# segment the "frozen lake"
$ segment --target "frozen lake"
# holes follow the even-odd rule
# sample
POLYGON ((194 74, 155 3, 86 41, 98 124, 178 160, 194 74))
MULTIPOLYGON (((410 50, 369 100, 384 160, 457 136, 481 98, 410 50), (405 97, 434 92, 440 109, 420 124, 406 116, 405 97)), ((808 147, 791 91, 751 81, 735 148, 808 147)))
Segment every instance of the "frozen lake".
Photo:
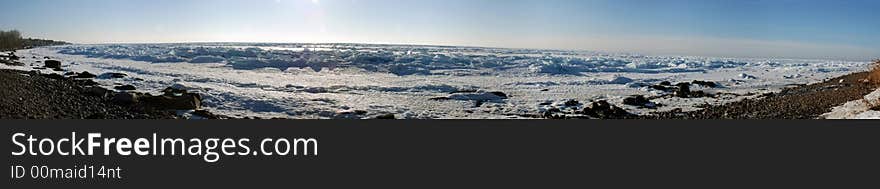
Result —
MULTIPOLYGON (((705 57, 651 56, 574 51, 394 45, 342 44, 268 44, 246 43, 201 43, 197 44, 152 44, 76 45, 32 49, 19 51, 24 63, 42 66, 38 61, 48 57, 62 61, 65 70, 78 72, 87 71, 98 75, 111 72, 128 74, 125 78, 100 78, 95 80, 105 86, 128 84, 136 86, 139 91, 155 93, 171 85, 180 84, 205 95, 204 107, 213 112, 234 117, 335 118, 367 118, 393 113, 399 118, 436 119, 526 118, 521 115, 540 114, 549 109, 576 110, 582 105, 563 105, 568 99, 585 103, 595 100, 604 100, 637 114, 675 109, 692 110, 706 104, 719 104, 778 90, 789 85, 817 82, 828 78, 866 69, 870 62, 825 60, 773 59, 748 59, 705 57), (715 98, 694 98, 660 97, 670 92, 653 89, 649 86, 666 81, 673 83, 696 80, 716 82, 721 87, 693 89, 722 94, 715 98), (664 105, 655 109, 646 109, 622 104, 623 98, 632 95, 659 97, 652 101, 664 105)), ((27 67, 4 67, 8 69, 31 69, 27 67)))

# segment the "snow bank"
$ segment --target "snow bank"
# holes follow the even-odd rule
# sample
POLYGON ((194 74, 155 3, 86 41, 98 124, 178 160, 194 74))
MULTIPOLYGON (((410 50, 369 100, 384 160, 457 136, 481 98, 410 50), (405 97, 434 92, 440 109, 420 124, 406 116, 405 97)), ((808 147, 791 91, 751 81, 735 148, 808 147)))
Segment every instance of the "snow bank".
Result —
POLYGON ((833 108, 831 112, 827 113, 822 116, 827 119, 880 119, 880 111, 874 111, 870 109, 872 108, 880 106, 880 89, 867 95, 862 99, 849 102, 843 105, 833 108))

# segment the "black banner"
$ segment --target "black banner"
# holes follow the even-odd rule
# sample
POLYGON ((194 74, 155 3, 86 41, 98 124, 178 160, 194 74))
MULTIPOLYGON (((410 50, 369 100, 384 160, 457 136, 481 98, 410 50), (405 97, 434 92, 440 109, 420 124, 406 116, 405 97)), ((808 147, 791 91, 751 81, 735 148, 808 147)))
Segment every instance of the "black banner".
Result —
MULTIPOLYGON (((252 188, 265 186, 338 188, 343 187, 372 187, 417 188, 429 187, 462 188, 550 187, 580 188, 592 186, 608 188, 655 187, 767 187, 822 186, 833 188, 873 185, 880 174, 880 129, 876 121, 654 121, 637 120, 621 121, 390 121, 242 120, 210 121, 2 121, 7 144, 4 148, 9 188, 81 186, 114 188, 123 187, 237 187, 252 188), (139 155, 128 147, 129 155, 119 155, 116 146, 105 148, 95 146, 93 155, 59 155, 57 149, 68 153, 71 143, 56 143, 63 138, 74 138, 83 139, 83 153, 87 153, 88 133, 101 133, 101 139, 131 139, 132 144, 142 137, 151 146, 153 137, 175 139, 219 139, 213 152, 219 152, 224 139, 234 139, 234 155, 218 154, 216 162, 207 162, 204 155, 157 155, 147 148, 140 150, 148 155, 139 155), (315 139, 311 154, 264 155, 258 148, 262 139, 274 139, 269 145, 282 138, 294 143, 294 139, 315 139), (36 154, 12 155, 24 149, 16 141, 26 146, 28 136, 33 136, 36 154), (49 141, 40 146, 42 137, 53 140, 55 154, 46 156, 38 153, 49 151, 49 141), (98 173, 103 168, 104 177, 75 178, 83 172, 98 173), (241 138, 249 138, 247 154, 238 143, 241 138)), ((272 144, 265 151, 286 150, 283 144, 277 148, 272 144)))

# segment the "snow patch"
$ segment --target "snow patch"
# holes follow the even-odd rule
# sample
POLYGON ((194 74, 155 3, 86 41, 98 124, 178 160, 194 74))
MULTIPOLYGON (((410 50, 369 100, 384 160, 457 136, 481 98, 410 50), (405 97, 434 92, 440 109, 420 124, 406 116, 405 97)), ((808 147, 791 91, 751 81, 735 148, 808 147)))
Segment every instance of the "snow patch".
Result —
POLYGON ((857 100, 848 102, 843 105, 833 108, 831 112, 822 115, 823 118, 830 119, 880 119, 880 111, 870 110, 873 108, 880 106, 880 89, 879 89, 867 95, 862 99, 857 100))

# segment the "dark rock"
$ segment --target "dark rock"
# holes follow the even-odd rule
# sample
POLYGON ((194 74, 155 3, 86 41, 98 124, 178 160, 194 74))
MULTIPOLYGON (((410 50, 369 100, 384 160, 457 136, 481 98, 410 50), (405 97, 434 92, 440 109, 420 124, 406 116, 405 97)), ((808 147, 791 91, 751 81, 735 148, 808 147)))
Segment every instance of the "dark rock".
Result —
POLYGON ((111 72, 109 73, 105 73, 98 77, 105 78, 112 78, 114 79, 123 78, 127 76, 127 74, 121 73, 115 73, 111 72))
POLYGON ((436 101, 445 100, 451 100, 451 98, 447 97, 432 97, 434 98, 430 98, 430 100, 438 100, 436 101))
POLYGON ((54 68, 51 70, 56 71, 60 72, 65 70, 62 69, 60 68, 54 68))
POLYGON ((679 83, 678 85, 677 83, 678 89, 674 92, 674 96, 682 98, 687 98, 689 97, 691 93, 690 89, 690 85, 685 83, 679 83))
POLYGON ((690 87, 691 85, 690 83, 686 82, 680 82, 682 83, 678 83, 674 86, 680 87, 678 88, 685 87, 690 87))
POLYGON ((539 91, 544 92, 546 92, 550 90, 551 89, 542 89, 539 91))
POLYGON ((653 89, 663 91, 667 91, 671 89, 665 85, 654 85, 650 87, 653 89))
POLYGON ((61 62, 56 60, 48 60, 44 61, 44 67, 49 68, 57 69, 61 69, 61 62))
POLYGON ((691 83, 695 85, 700 85, 702 86, 712 88, 716 88, 720 86, 718 84, 714 82, 706 81, 695 80, 691 83))
POLYGON ((472 101, 495 102, 500 102, 509 97, 505 93, 499 92, 478 92, 476 93, 458 93, 452 94, 446 97, 439 97, 429 98, 432 100, 455 100, 472 101))
POLYGON ((557 113, 561 113, 563 111, 558 108, 553 107, 543 112, 542 117, 542 118, 549 119, 560 119, 560 118, 557 114, 557 113))
POLYGON ((86 71, 82 72, 78 74, 77 73, 75 77, 74 75, 74 78, 85 79, 91 78, 95 78, 98 76, 96 75, 95 75, 86 71))
POLYGON ((114 87, 114 89, 123 91, 127 91, 136 90, 136 87, 135 87, 131 85, 121 85, 123 86, 118 86, 114 87))
POLYGON ((128 105, 137 103, 140 101, 139 96, 137 93, 132 93, 127 92, 123 93, 119 93, 115 94, 111 100, 113 102, 119 104, 128 105))
POLYGON ((339 110, 341 111, 337 111, 336 114, 341 115, 364 115, 368 113, 366 110, 339 110))
POLYGON ((662 81, 664 82, 659 83, 659 85, 667 86, 671 86, 672 85, 671 82, 667 81, 662 81))
POLYGON ((549 111, 547 111, 543 113, 542 116, 543 118, 548 119, 552 119, 555 114, 549 111))
POLYGON ((623 104, 640 107, 641 108, 655 108, 656 104, 652 102, 643 96, 641 95, 634 95, 629 97, 628 97, 623 100, 623 104))
POLYGON ((621 108, 612 105, 604 100, 600 100, 602 101, 597 101, 592 103, 589 107, 584 108, 582 114, 592 117, 602 119, 622 119, 634 117, 634 115, 621 108))
POLYGON ((506 99, 510 97, 506 94, 502 92, 497 92, 497 91, 495 92, 488 92, 490 93, 500 97, 503 99, 506 99))
POLYGON ((476 89, 458 89, 452 92, 451 93, 451 94, 460 93, 475 93, 479 91, 476 89))
POLYGON ((647 103, 650 103, 650 101, 643 96, 641 95, 634 95, 629 97, 628 97, 623 100, 623 104, 637 106, 641 106, 647 103))
POLYGON ((581 103, 576 100, 569 100, 563 103, 565 104, 563 105, 568 106, 577 106, 581 104, 581 103))
POLYGON ((0 59, 0 63, 7 65, 14 66, 24 66, 25 64, 20 62, 7 60, 0 59))

